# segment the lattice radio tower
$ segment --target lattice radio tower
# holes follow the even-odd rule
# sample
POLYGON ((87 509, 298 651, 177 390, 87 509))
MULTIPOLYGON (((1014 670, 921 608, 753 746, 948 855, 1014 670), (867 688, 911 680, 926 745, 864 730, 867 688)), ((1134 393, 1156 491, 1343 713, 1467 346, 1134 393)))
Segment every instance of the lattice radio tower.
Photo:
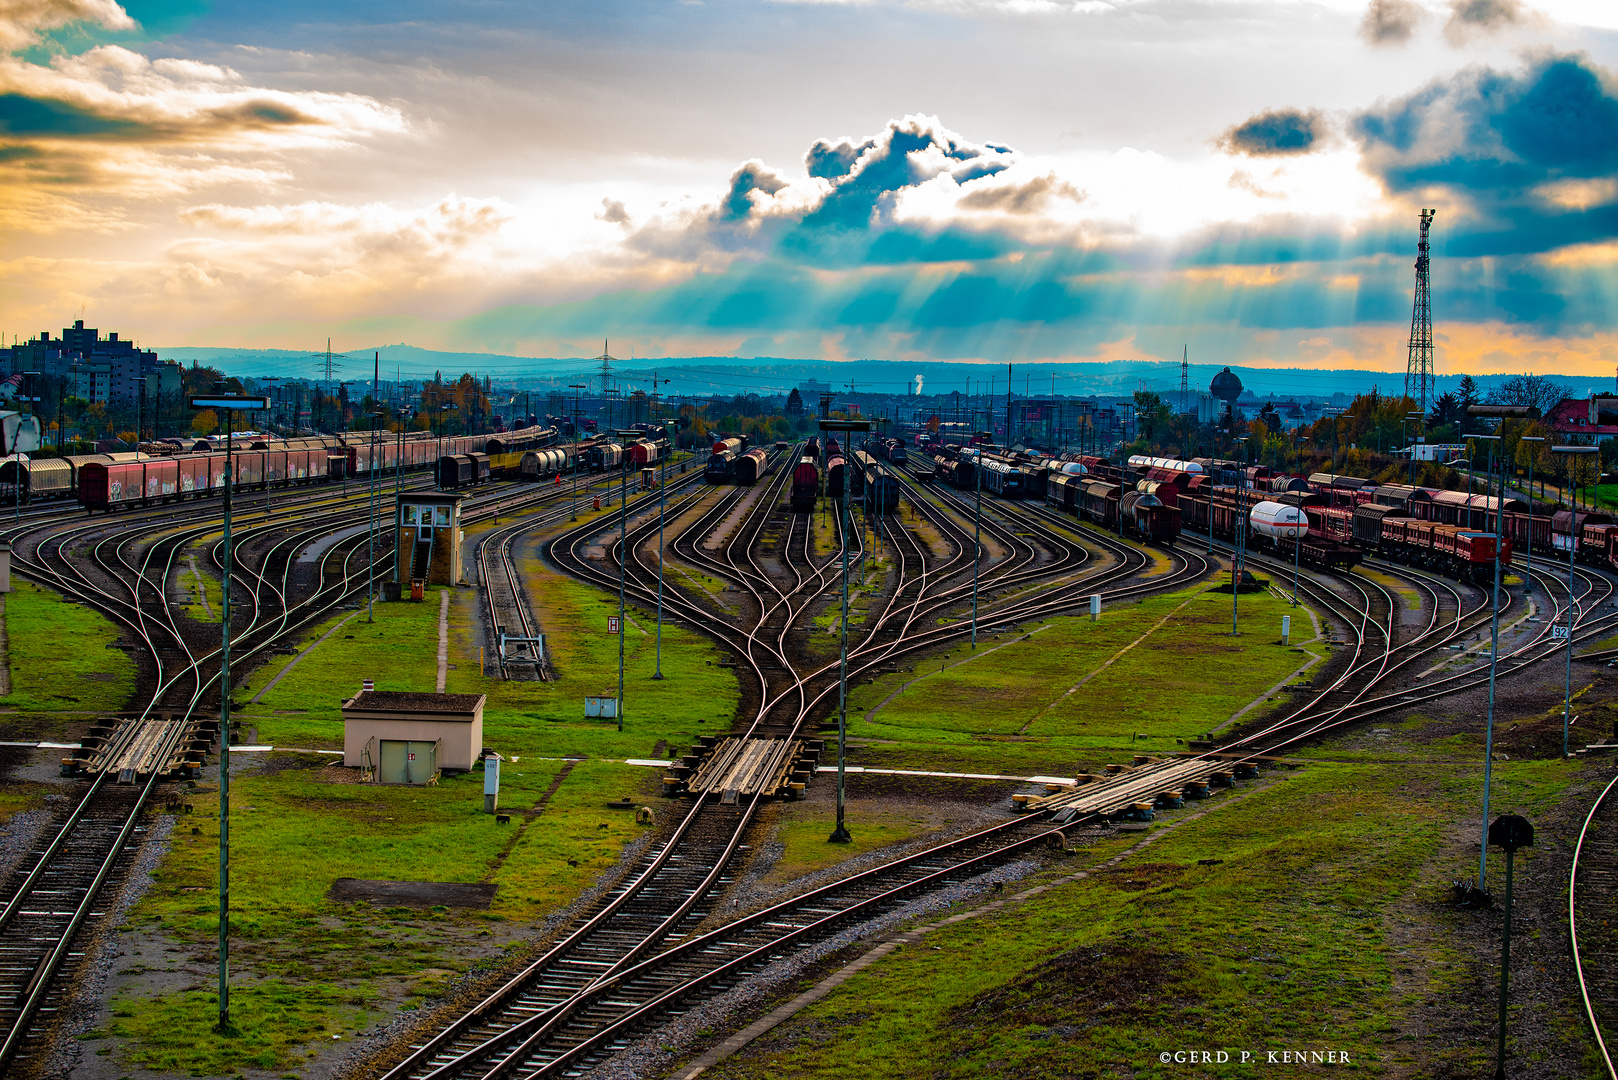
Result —
POLYGON ((1416 401, 1423 414, 1427 411, 1434 386, 1434 353, 1431 308, 1429 231, 1436 210, 1423 208, 1420 212, 1420 228, 1413 308, 1405 389, 1405 395, 1416 401))

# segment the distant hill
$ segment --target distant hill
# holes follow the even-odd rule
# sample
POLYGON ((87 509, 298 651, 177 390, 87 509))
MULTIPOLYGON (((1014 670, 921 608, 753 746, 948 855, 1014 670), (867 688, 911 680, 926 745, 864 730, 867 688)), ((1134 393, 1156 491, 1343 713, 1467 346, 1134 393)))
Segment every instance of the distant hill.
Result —
MULTIPOLYGON (((660 392, 672 395, 782 394, 810 378, 830 385, 835 392, 907 394, 918 377, 924 396, 968 391, 1005 393, 1006 368, 996 364, 874 360, 833 361, 768 357, 683 357, 623 361, 613 366, 614 373, 630 387, 668 379, 660 392)), ((538 390, 557 389, 599 373, 600 363, 587 357, 523 357, 489 353, 437 351, 401 344, 351 350, 334 361, 335 379, 367 383, 378 365, 382 379, 431 379, 436 371, 451 379, 466 371, 491 377, 501 385, 538 390)), ((1123 395, 1144 387, 1174 399, 1179 390, 1180 364, 1149 361, 1109 361, 1088 363, 1014 364, 1012 374, 1014 391, 1044 394, 1054 389, 1064 395, 1123 395)), ((1386 394, 1402 391, 1403 372, 1350 369, 1247 368, 1231 365, 1247 389, 1259 396, 1352 396, 1376 386, 1386 394)), ((189 366, 194 360, 242 377, 322 378, 323 355, 289 350, 180 347, 158 349, 160 356, 189 366)), ((1193 392, 1205 389, 1220 365, 1191 364, 1188 381, 1193 392)), ((1448 374, 1435 380, 1438 394, 1455 389, 1461 376, 1448 374)), ((1596 391, 1595 380, 1573 379, 1575 395, 1596 391)), ((1476 377, 1484 389, 1508 375, 1476 377)))

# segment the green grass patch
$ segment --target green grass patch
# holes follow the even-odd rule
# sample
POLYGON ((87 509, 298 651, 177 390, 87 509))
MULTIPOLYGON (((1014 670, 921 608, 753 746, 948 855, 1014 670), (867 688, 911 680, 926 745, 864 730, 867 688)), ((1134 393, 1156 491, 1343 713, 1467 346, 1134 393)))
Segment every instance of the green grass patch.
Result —
POLYGON ((214 1027, 218 1013, 218 995, 195 991, 115 999, 108 1033, 127 1042, 123 1057, 131 1064, 170 1075, 227 1076, 246 1068, 265 1070, 290 1068, 306 1060, 302 1048, 312 1040, 353 1034, 366 1020, 367 995, 360 989, 321 984, 293 984, 279 979, 233 986, 230 993, 231 1031, 217 1032, 214 1027))
MULTIPOLYGON (((857 821, 849 824, 852 842, 832 845, 827 839, 835 825, 822 808, 804 803, 788 803, 781 807, 782 819, 772 838, 783 845, 783 853, 763 880, 765 884, 784 883, 837 864, 861 854, 908 840, 935 829, 938 823, 925 814, 860 810, 857 821)), ((820 783, 836 783, 833 777, 822 775, 820 783)))
POLYGON ((13 575, 14 591, 5 597, 9 665, 13 690, 0 703, 27 712, 116 712, 126 707, 136 691, 137 665, 125 652, 109 647, 121 637, 119 627, 93 608, 66 601, 58 594, 13 575))
POLYGON ((861 750, 860 764, 904 764, 976 772, 1054 772, 1121 751, 1167 751, 1216 727, 1310 659, 1300 648, 1279 645, 1280 617, 1304 614, 1266 593, 1241 597, 1241 637, 1230 637, 1230 596, 1196 590, 1186 590, 1106 609, 1098 622, 1079 617, 1053 619, 1031 633, 988 634, 994 622, 980 623, 979 659, 960 646, 946 657, 920 661, 910 670, 889 674, 851 690, 851 726, 855 736, 889 743, 861 750))
MULTIPOLYGON (((1464 770, 1424 767, 1396 772, 1368 766, 1316 766, 1183 827, 1111 869, 1046 892, 1034 900, 942 929, 859 973, 755 1048, 710 1071, 729 1080, 806 1077, 927 1078, 1090 1076, 1181 1077, 1206 1071, 1163 1062, 1159 1055, 1189 1048, 1230 1051, 1217 1076, 1271 1076, 1274 1066, 1240 1063, 1239 1052, 1302 1047, 1345 1051, 1358 1072, 1405 1071, 1417 1064, 1394 1032, 1424 1000, 1454 992, 1468 969, 1445 941, 1470 915, 1434 903, 1440 890, 1423 872, 1443 844, 1450 821, 1475 805, 1477 778, 1464 770), (1400 988, 1395 966, 1417 981, 1400 988), (1425 925, 1411 934, 1413 916, 1425 925)), ((1496 772, 1524 809, 1554 801, 1564 775, 1514 764, 1496 772)), ((1454 1076, 1479 1073, 1493 1044, 1461 1041, 1452 1049, 1454 1076)), ((1443 1071, 1424 1060, 1421 1075, 1443 1071)), ((1052 875, 1085 865, 1077 859, 1052 875)))

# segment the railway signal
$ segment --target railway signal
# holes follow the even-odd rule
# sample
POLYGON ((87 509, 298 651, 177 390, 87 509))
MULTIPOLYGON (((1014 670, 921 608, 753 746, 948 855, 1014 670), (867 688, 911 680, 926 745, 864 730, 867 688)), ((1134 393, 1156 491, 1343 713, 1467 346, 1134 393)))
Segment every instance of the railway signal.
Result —
POLYGON ((229 910, 229 738, 231 681, 230 672, 230 588, 232 572, 232 537, 231 533, 233 418, 237 411, 263 411, 269 408, 269 398, 232 394, 192 397, 189 402, 192 409, 218 411, 225 419, 226 462, 223 477, 223 522, 222 563, 220 704, 219 811, 220 821, 218 927, 218 1030, 225 1031, 229 1026, 228 980, 229 910))
POLYGON ((1534 845, 1534 831, 1528 820, 1516 815, 1501 815, 1487 829, 1487 843, 1505 849, 1507 861, 1499 1005, 1496 1080, 1504 1080, 1510 946, 1512 926, 1513 853, 1520 848, 1534 845))

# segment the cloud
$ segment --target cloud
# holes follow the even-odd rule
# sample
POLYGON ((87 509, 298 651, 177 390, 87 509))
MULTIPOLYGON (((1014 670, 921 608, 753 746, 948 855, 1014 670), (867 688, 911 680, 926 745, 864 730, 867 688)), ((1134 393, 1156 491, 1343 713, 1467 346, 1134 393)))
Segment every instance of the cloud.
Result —
POLYGON ((604 197, 602 201, 602 211, 596 215, 597 219, 613 224, 628 226, 632 224, 631 219, 623 202, 604 197))
POLYGON ((1251 156, 1288 156, 1308 153, 1318 148, 1327 135, 1327 123, 1323 114, 1315 110, 1306 111, 1288 108, 1265 111, 1226 131, 1218 141, 1218 146, 1227 153, 1251 156))
POLYGON ((1067 199, 1077 203, 1087 198, 1084 193, 1051 172, 1022 183, 997 183, 985 181, 972 184, 956 205, 964 209, 994 211, 1011 214, 1026 215, 1042 213, 1049 207, 1053 199, 1067 199))
POLYGON ((9 54, 41 43, 43 32, 57 29, 77 23, 89 23, 109 30, 126 31, 135 29, 137 24, 115 0, 0 0, 0 53, 9 54))
POLYGON ((942 126, 937 117, 914 115, 889 123, 883 133, 856 143, 853 139, 818 140, 804 157, 809 176, 825 180, 830 187, 821 203, 804 219, 810 228, 859 229, 890 221, 901 193, 943 175, 958 185, 1000 172, 1010 167, 1017 156, 1010 148, 993 144, 973 145, 942 126))
POLYGON ((758 192, 771 197, 787 187, 789 183, 756 159, 745 163, 734 172, 731 178, 729 191, 722 204, 721 211, 723 217, 733 220, 745 218, 754 211, 755 203, 751 193, 758 192))
POLYGON ((1384 106, 1359 114, 1350 126, 1361 147, 1365 166, 1393 192, 1415 192, 1435 186, 1476 202, 1509 202, 1540 184, 1571 178, 1600 178, 1618 172, 1618 100, 1608 88, 1610 76, 1576 55, 1547 55, 1517 74, 1482 67, 1470 68, 1384 106))
POLYGON ((1473 39, 1529 22, 1532 17, 1520 0, 1450 0, 1450 14, 1444 29, 1446 39, 1453 45, 1462 45, 1473 39))
POLYGON ((1388 45, 1403 44, 1409 41, 1418 25, 1429 16, 1427 9, 1411 0, 1371 0, 1361 23, 1361 35, 1373 45, 1388 45))

